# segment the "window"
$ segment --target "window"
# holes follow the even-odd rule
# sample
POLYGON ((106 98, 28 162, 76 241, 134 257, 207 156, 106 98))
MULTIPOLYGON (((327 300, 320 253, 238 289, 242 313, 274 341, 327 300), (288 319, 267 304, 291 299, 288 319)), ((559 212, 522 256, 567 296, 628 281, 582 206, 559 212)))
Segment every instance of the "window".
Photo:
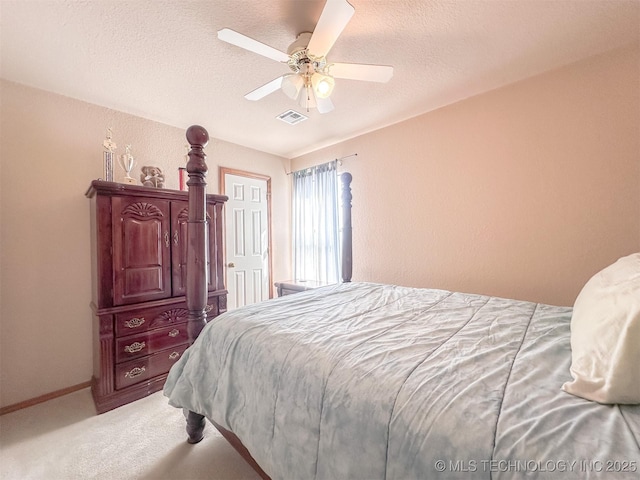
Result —
POLYGON ((304 280, 325 283, 337 283, 340 275, 340 260, 337 161, 328 163, 299 171, 293 173, 293 200, 292 205, 293 255, 294 277, 295 281, 304 280))

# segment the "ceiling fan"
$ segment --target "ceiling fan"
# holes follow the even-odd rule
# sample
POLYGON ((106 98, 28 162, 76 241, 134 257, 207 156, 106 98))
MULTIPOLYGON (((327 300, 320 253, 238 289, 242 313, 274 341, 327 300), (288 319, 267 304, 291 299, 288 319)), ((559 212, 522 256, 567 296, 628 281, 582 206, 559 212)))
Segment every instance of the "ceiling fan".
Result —
POLYGON ((218 31, 218 39, 288 65, 293 73, 285 74, 246 94, 245 99, 256 101, 280 89, 290 98, 298 101, 301 107, 306 109, 317 108, 320 113, 327 113, 335 108, 329 97, 333 90, 336 78, 385 83, 393 76, 393 66, 329 62, 326 57, 333 45, 352 17, 355 10, 346 0, 327 0, 313 33, 301 32, 285 53, 233 30, 225 28, 218 31))

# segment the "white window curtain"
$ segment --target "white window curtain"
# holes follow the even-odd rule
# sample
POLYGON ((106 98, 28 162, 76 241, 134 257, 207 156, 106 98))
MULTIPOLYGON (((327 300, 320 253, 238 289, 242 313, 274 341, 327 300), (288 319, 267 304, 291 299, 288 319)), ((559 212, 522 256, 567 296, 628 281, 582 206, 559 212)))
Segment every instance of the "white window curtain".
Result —
POLYGON ((337 162, 335 161, 293 173, 293 200, 292 211, 294 276, 296 281, 305 280, 330 284, 338 282, 340 261, 337 162))

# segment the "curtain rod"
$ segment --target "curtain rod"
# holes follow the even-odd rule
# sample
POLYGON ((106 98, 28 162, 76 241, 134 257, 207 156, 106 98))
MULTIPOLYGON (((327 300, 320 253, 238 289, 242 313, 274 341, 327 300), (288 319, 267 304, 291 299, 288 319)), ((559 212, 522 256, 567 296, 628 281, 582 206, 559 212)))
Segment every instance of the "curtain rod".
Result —
MULTIPOLYGON (((338 165, 342 166, 342 160, 349 158, 349 157, 358 156, 358 154, 357 153, 353 153, 333 160, 332 161, 338 162, 338 165)), ((311 166, 300 170, 305 170, 309 168, 312 168, 321 164, 311 166)), ((285 171, 286 175, 290 175, 295 172, 287 172, 285 168, 285 171)), ((332 163, 330 162, 324 162, 327 163, 332 163)))

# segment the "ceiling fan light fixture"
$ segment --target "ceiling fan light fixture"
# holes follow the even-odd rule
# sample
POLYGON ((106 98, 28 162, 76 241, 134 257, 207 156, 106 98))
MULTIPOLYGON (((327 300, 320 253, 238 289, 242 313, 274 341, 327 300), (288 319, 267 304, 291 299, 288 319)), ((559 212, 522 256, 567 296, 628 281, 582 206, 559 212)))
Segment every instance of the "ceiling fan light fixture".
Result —
POLYGON ((331 94, 335 85, 335 81, 333 77, 316 72, 312 76, 311 81, 315 95, 319 98, 328 98, 331 94))
POLYGON ((297 99, 304 84, 304 79, 299 75, 295 74, 291 74, 284 77, 282 81, 281 89, 287 96, 293 100, 297 99))

